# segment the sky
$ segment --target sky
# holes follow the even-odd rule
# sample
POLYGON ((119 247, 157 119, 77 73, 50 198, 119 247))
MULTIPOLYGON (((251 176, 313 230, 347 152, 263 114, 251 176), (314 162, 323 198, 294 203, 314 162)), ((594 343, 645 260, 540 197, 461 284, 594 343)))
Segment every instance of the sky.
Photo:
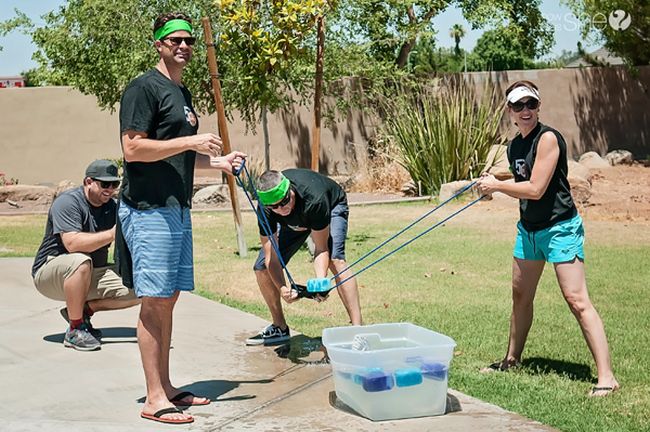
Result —
MULTIPOLYGON (((561 54, 563 50, 572 51, 576 50, 577 43, 581 38, 577 19, 565 5, 559 5, 560 1, 542 0, 541 11, 553 27, 555 32, 555 45, 548 57, 554 57, 561 54)), ((5 37, 0 37, 0 45, 3 49, 0 53, 0 76, 13 76, 36 66, 35 62, 30 59, 35 49, 30 38, 17 32, 13 32, 5 37)), ((471 30, 471 26, 464 19, 460 10, 456 8, 450 8, 435 17, 434 22, 435 26, 438 30, 437 39, 438 46, 451 47, 455 44, 453 40, 449 35, 449 29, 455 24, 462 24, 468 34, 461 40, 460 47, 470 52, 474 47, 483 30, 471 30)), ((67 0, 0 0, 0 22, 15 16, 14 9, 18 8, 38 24, 42 22, 41 16, 50 11, 58 9, 67 0)), ((599 47, 583 43, 588 52, 599 47)))

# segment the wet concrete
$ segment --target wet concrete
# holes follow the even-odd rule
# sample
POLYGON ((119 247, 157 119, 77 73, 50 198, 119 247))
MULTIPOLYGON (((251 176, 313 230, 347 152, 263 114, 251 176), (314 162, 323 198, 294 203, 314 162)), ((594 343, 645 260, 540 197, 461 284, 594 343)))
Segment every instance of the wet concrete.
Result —
POLYGON ((259 318, 191 294, 182 294, 176 308, 171 357, 171 368, 174 385, 210 398, 214 402, 207 406, 187 408, 196 421, 189 425, 164 425, 138 418, 145 395, 144 382, 135 333, 138 308, 96 314, 92 322, 104 332, 102 350, 94 352, 80 352, 64 348, 61 343, 66 326, 58 311, 62 304, 40 296, 33 287, 30 276, 31 259, 0 259, 0 406, 0 431, 128 431, 188 430, 207 431, 231 430, 272 431, 296 430, 305 431, 391 431, 431 430, 548 431, 552 429, 451 390, 448 395, 448 413, 443 416, 394 421, 374 422, 359 416, 336 399, 330 365, 325 360, 319 339, 294 334, 289 344, 272 347, 246 347, 243 341, 268 323, 259 318))

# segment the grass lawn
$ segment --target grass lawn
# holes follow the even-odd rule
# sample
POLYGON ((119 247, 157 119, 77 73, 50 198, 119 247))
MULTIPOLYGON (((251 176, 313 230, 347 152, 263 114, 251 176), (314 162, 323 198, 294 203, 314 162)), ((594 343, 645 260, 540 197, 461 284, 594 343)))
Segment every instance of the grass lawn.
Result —
MULTIPOLYGON (((478 370, 503 356, 507 345, 510 308, 511 254, 516 214, 486 212, 482 202, 361 275, 359 279, 363 314, 366 323, 407 321, 450 335, 457 343, 449 380, 452 388, 565 431, 631 431, 650 430, 650 317, 648 247, 640 243, 634 234, 648 227, 610 223, 587 223, 587 275, 590 294, 605 323, 616 373, 623 389, 610 397, 599 399, 586 396, 595 379, 595 367, 578 326, 561 296, 552 268, 548 266, 538 288, 534 323, 524 355, 524 367, 515 372, 483 375, 478 370), (463 218, 470 212, 475 216, 470 221, 463 218)), ((196 280, 199 294, 266 318, 270 318, 256 285, 252 265, 258 250, 258 240, 253 213, 243 214, 249 257, 239 259, 231 213, 194 213, 196 280)), ((347 255, 351 262, 428 210, 430 204, 412 204, 352 207, 347 255)), ((310 336, 319 336, 324 327, 347 325, 347 315, 334 292, 329 301, 319 304, 306 300, 285 307, 290 326, 310 336)), ((32 256, 43 234, 45 216, 0 217, 0 256, 32 256)), ((303 250, 291 261, 289 268, 297 282, 304 282, 314 274, 307 252, 303 250)), ((426 224, 415 228, 411 236, 425 229, 426 224)))

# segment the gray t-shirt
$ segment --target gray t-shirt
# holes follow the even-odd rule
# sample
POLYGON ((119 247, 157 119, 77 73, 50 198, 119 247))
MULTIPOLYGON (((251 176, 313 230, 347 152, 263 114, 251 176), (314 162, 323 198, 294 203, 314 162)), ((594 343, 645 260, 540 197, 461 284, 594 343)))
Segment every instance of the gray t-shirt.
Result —
MULTIPOLYGON (((32 269, 32 277, 46 263, 48 256, 57 256, 69 253, 61 239, 61 234, 68 232, 86 232, 90 233, 104 231, 114 227, 116 220, 116 202, 112 199, 99 207, 93 207, 86 198, 82 186, 64 192, 55 199, 49 211, 44 237, 37 253, 32 269)), ((95 267, 107 266, 109 244, 89 254, 95 267)))

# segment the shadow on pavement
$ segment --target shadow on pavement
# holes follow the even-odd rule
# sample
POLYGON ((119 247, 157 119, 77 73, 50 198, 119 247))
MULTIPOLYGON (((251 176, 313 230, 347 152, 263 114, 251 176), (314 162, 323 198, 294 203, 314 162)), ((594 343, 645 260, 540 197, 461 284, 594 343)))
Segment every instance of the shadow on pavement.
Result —
MULTIPOLYGON (((329 402, 332 407, 347 413, 350 414, 365 418, 338 398, 335 391, 331 391, 329 394, 329 402)), ((457 397, 447 392, 447 397, 445 414, 462 411, 462 408, 460 402, 457 397)))
POLYGON ((323 346, 321 337, 312 338, 304 335, 297 335, 290 338, 289 342, 279 346, 274 349, 278 357, 289 360, 296 364, 309 364, 313 365, 320 364, 328 364, 329 360, 326 354, 323 346))
MULTIPOLYGON (((189 391, 197 396, 205 397, 214 402, 217 401, 228 401, 247 400, 256 398, 256 395, 241 395, 224 398, 219 397, 237 388, 242 384, 268 384, 274 381, 271 379, 261 379, 259 380, 238 381, 218 380, 210 380, 200 381, 177 388, 181 392, 189 391)), ((146 397, 144 396, 136 400, 139 403, 144 403, 146 397)))
MULTIPOLYGON (((101 344, 122 343, 137 343, 137 339, 136 328, 132 327, 101 327, 102 335, 101 344)), ((57 333, 44 336, 43 340, 48 342, 57 343, 63 343, 65 333, 57 333)))

